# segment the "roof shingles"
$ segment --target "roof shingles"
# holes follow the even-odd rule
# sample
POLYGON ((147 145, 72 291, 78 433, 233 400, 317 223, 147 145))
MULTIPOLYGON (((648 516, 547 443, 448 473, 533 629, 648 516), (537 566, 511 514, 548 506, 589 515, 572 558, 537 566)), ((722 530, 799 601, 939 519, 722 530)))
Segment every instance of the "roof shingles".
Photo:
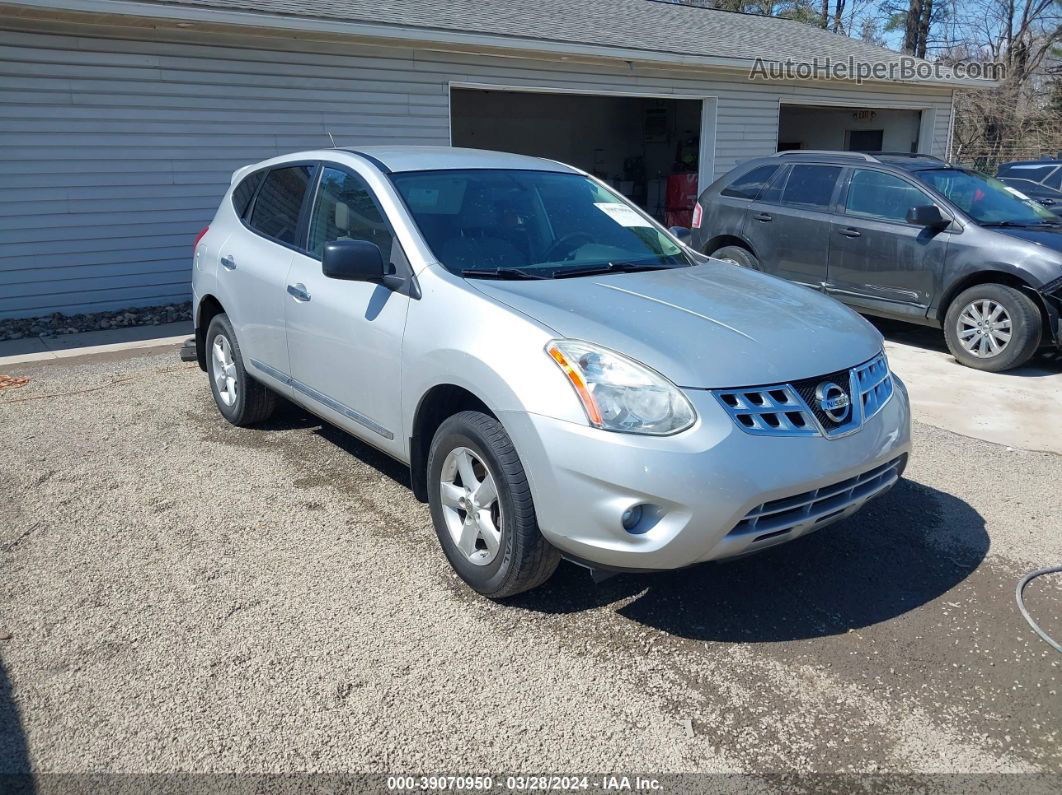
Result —
POLYGON ((431 30, 546 41, 724 59, 809 62, 812 58, 853 59, 871 63, 894 63, 901 57, 898 53, 795 21, 644 0, 449 0, 433 3, 416 0, 245 0, 147 0, 159 4, 262 13, 358 23, 391 25, 423 30, 427 39, 431 30))

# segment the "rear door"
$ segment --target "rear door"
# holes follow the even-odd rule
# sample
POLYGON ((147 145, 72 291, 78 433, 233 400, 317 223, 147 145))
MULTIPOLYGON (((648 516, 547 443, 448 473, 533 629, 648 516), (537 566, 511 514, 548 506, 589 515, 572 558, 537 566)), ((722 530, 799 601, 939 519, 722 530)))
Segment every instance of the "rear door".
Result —
POLYGON ((841 204, 842 213, 834 222, 830 248, 827 292, 855 307, 890 315, 924 317, 942 273, 950 233, 909 224, 906 220, 907 212, 914 206, 937 205, 946 217, 950 213, 911 181, 888 172, 859 167, 851 169, 844 181, 841 204))
POLYGON ((222 300, 236 333, 243 355, 245 366, 283 382, 289 367, 284 325, 284 302, 286 279, 294 253, 303 205, 316 166, 311 163, 278 166, 268 171, 239 227, 221 246, 217 277, 222 300))
POLYGON ((758 201, 751 204, 744 228, 746 238, 752 246, 764 271, 816 289, 821 289, 827 278, 827 264, 833 219, 832 212, 839 179, 844 169, 840 166, 801 163, 792 165, 778 174, 758 201))

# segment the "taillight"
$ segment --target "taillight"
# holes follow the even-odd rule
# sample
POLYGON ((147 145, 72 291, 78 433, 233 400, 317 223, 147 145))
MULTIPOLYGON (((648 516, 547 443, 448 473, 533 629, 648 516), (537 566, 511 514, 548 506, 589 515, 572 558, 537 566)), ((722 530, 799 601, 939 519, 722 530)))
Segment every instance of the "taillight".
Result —
POLYGON ((202 238, 206 235, 209 230, 209 226, 202 229, 197 235, 194 241, 193 246, 193 252, 195 252, 202 238))
POLYGON ((693 208, 692 223, 692 228, 699 229, 701 225, 703 211, 699 202, 697 202, 693 208))

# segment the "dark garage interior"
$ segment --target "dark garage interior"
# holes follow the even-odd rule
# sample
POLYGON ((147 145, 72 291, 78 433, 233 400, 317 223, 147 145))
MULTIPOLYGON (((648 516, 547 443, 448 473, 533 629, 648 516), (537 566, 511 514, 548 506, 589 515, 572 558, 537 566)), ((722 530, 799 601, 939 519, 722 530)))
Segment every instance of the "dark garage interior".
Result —
POLYGON ((456 88, 451 89, 451 133, 453 145, 539 156, 570 163, 602 179, 666 224, 689 225, 691 209, 696 197, 702 104, 700 100, 456 88))

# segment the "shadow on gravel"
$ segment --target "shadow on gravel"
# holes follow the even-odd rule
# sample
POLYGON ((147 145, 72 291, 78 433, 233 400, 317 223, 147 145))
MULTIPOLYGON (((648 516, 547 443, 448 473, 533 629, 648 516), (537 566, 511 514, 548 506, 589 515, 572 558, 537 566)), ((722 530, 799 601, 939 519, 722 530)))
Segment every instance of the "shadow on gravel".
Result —
POLYGON ((27 742, 22 726, 19 712, 14 700, 11 684, 2 661, 0 659, 0 791, 9 792, 28 793, 34 791, 31 775, 31 766, 27 742))
POLYGON ((348 454, 353 456, 405 487, 411 488, 409 469, 389 456, 364 443, 337 427, 316 417, 297 405, 284 399, 280 399, 276 412, 269 420, 256 426, 256 430, 275 431, 309 429, 322 438, 348 454))
POLYGON ((660 574, 619 576, 594 587, 586 570, 565 563, 546 586, 508 600, 512 606, 545 613, 569 613, 637 596, 634 600, 618 609, 619 615, 673 635, 697 640, 746 643, 787 641, 839 634, 894 618, 946 593, 976 570, 990 546, 982 517, 965 502, 943 492, 905 480, 851 518, 803 538, 745 558, 660 574))

